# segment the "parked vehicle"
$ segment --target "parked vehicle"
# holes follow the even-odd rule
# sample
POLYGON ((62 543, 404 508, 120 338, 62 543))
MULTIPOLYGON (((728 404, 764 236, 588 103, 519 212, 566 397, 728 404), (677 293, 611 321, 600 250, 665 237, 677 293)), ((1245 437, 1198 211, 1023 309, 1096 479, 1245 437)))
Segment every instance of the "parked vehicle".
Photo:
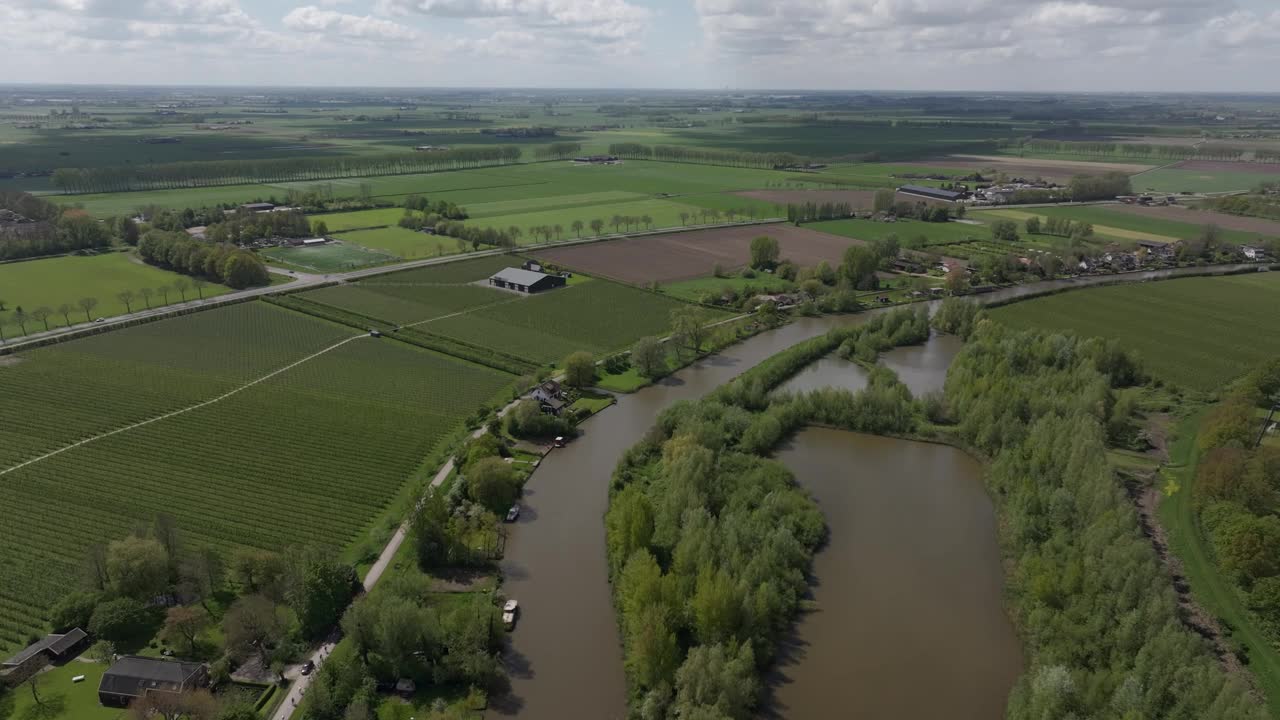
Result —
POLYGON ((315 665, 313 661, 309 660, 301 667, 301 674, 305 676, 310 675, 315 669, 315 665))
POLYGON ((515 522, 518 518, 520 513, 520 509, 518 505, 513 505, 509 510, 506 516, 506 522, 515 522))
POLYGON ((554 440, 554 447, 559 448, 564 448, 566 445, 566 439, 562 436, 557 436, 554 440))

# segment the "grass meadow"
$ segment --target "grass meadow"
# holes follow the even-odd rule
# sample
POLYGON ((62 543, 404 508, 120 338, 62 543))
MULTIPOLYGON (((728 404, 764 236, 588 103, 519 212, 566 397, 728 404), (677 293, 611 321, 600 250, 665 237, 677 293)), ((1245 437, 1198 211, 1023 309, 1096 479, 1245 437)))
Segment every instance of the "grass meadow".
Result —
POLYGON ((1139 352, 1148 371, 1159 378, 1193 390, 1213 392, 1262 361, 1280 352, 1280 273, 1269 272, 1223 277, 1199 277, 1071 291, 995 308, 990 312, 997 320, 1016 327, 1071 331, 1080 334, 1118 339, 1125 347, 1139 352))
POLYGON ((24 354, 19 362, 0 367, 0 393, 24 401, 4 404, 5 414, 19 413, 0 424, 1 505, 7 509, 7 528, 0 545, 0 646, 12 647, 41 625, 44 610, 78 580, 87 546, 121 537, 162 511, 175 517, 187 543, 226 549, 239 545, 269 548, 308 543, 343 550, 361 540, 442 441, 459 430, 466 416, 508 389, 512 376, 385 338, 374 339, 347 328, 255 302, 127 329, 24 354), (332 346, 324 353, 217 402, 111 435, 22 467, 16 466, 81 438, 112 431, 217 397, 332 346), (112 403, 84 403, 84 397, 111 397, 112 403), (69 514, 77 519, 71 524, 50 520, 69 514))
POLYGON ((291 266, 321 273, 336 273, 394 261, 400 258, 394 255, 365 248, 358 245, 337 241, 315 246, 282 246, 261 251, 261 255, 271 260, 276 260, 291 266))
MULTIPOLYGON (((160 287, 168 290, 168 303, 180 302, 183 294, 171 288, 183 275, 144 264, 129 253, 113 252, 90 256, 66 256, 0 264, 0 297, 7 309, 0 313, 0 324, 6 325, 6 333, 17 329, 12 320, 15 309, 20 306, 28 313, 43 306, 55 310, 64 303, 73 306, 82 298, 95 298, 100 302, 90 313, 90 318, 115 316, 126 313, 126 304, 116 297, 118 293, 128 290, 138 294, 144 288, 152 288, 151 307, 167 304, 160 287)), ((202 288, 203 296, 207 298, 231 292, 226 286, 211 283, 202 288)), ((66 318, 56 312, 49 319, 50 328, 66 325, 66 318)), ((69 316, 72 324, 85 322, 85 313, 77 307, 69 316)), ((147 301, 139 295, 132 303, 134 311, 147 308, 147 301)), ((33 332, 44 329, 43 323, 29 322, 26 330, 33 332)), ((187 288, 186 299, 195 299, 198 293, 192 288, 187 288)))
POLYGON ((1165 168, 1151 171, 1133 176, 1132 185, 1135 191, 1153 191, 1171 193, 1191 192, 1202 193, 1215 193, 1250 190, 1263 181, 1280 181, 1280 176, 1244 171, 1165 168))
MULTIPOLYGON (((334 236, 345 244, 356 245, 380 252, 406 259, 417 259, 454 254, 462 252, 456 238, 424 234, 396 226, 391 227, 344 232, 334 236)), ((470 246, 464 243, 463 249, 470 246)))

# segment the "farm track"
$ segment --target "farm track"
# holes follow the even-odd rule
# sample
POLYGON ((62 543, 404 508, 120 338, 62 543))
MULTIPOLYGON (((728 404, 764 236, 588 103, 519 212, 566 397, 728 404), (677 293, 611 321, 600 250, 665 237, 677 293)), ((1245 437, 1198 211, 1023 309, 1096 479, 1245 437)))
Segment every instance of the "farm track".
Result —
POLYGON ((88 437, 5 469, 0 470, 0 476, 16 471, 93 442, 110 437, 218 403, 272 378, 340 347, 352 341, 368 336, 362 334, 349 337, 310 355, 239 386, 214 398, 103 433, 88 437))

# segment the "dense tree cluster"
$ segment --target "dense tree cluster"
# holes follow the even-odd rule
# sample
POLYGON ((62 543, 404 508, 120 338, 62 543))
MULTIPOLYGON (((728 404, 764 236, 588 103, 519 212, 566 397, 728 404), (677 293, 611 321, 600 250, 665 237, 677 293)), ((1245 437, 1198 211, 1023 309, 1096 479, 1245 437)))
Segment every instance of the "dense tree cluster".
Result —
POLYGON ((1071 200, 1076 201, 1113 199, 1118 196, 1132 194, 1132 188, 1130 176, 1121 172, 1109 172, 1099 176, 1081 175, 1073 177, 1068 184, 1068 194, 1071 200))
POLYGON ((826 531, 820 511, 783 466, 764 457, 779 441, 805 423, 819 422, 868 431, 903 432, 913 426, 919 408, 889 370, 873 371, 871 386, 862 392, 826 391, 770 399, 767 392, 805 365, 848 339, 881 333, 898 336, 902 327, 922 325, 927 338, 928 322, 910 311, 875 318, 864 328, 842 329, 776 356, 703 401, 680 403, 665 411, 645 440, 627 452, 614 474, 610 507, 606 516, 607 556, 624 638, 625 661, 635 713, 646 718, 749 718, 759 698, 761 669, 773 659, 777 638, 793 618, 806 585, 805 572, 826 531))
POLYGON ((377 156, 305 157, 249 160, 229 160, 57 169, 50 180, 62 192, 71 194, 199 187, 247 183, 265 183, 418 173, 508 164, 519 160, 522 151, 516 146, 470 147, 430 153, 407 153, 377 156))
POLYGON ((82 250, 102 249, 110 246, 114 237, 136 237, 136 228, 129 220, 116 220, 110 223, 98 222, 80 210, 69 210, 26 193, 0 190, 0 211, 11 211, 12 215, 6 213, 0 214, 0 261, 57 254, 82 250))
POLYGON ((407 215, 414 211, 421 212, 426 217, 435 216, 434 221, 427 224, 433 224, 441 219, 454 220, 466 220, 469 216, 466 209, 457 205, 451 201, 445 200, 430 201, 427 197, 419 195, 412 195, 405 199, 404 206, 407 215))
MULTIPOLYGON (((237 289, 269 284, 269 274, 258 256, 251 252, 229 244, 215 244, 190 238, 183 233, 172 233, 154 230, 145 234, 139 242, 138 253, 146 262, 194 277, 224 284, 237 289)), ((196 287, 199 292, 200 286, 197 282, 196 287)))
POLYGON ((1100 141, 1061 141, 1041 139, 1034 139, 1022 143, 1022 147, 1033 152, 1078 155, 1104 156, 1110 155, 1141 158, 1174 160, 1181 159, 1240 160, 1244 153, 1243 149, 1207 143, 1196 146, 1185 145, 1132 143, 1119 143, 1100 141))
POLYGON ((229 243, 238 245, 261 239, 284 238, 306 238, 312 235, 311 223, 301 211, 288 210, 279 212, 260 212, 240 211, 232 214, 208 226, 205 235, 208 241, 214 243, 229 243))
POLYGON ((1206 415, 1196 441, 1201 454, 1196 470, 1193 498, 1214 558, 1226 576, 1237 585, 1248 607, 1274 642, 1280 639, 1280 449, 1256 443, 1263 429, 1258 411, 1280 401, 1280 359, 1265 363, 1240 381, 1225 398, 1206 415))
POLYGON ((951 309, 946 324, 971 327, 970 338, 948 372, 946 396, 963 442, 994 458, 987 478, 1001 518, 1002 542, 1007 555, 1010 609, 1027 645, 1030 666, 1011 693, 1006 717, 1017 719, 1073 717, 1261 720, 1267 713, 1241 680, 1223 672, 1207 643, 1182 623, 1169 576, 1162 570, 1149 540, 1140 532, 1135 511, 1107 463, 1104 425, 1114 403, 1114 390, 1137 381, 1141 374, 1134 360, 1109 342, 1036 332, 1015 332, 951 309))
POLYGON ((855 209, 851 203, 843 202, 835 203, 831 202, 819 203, 810 202, 801 204, 789 203, 786 208, 787 221, 796 224, 808 222, 847 218, 855 215, 855 209))
POLYGON ((1210 198, 1205 201, 1204 208, 1237 215, 1280 219, 1280 199, 1276 195, 1265 192, 1273 188, 1263 187, 1261 192, 1254 194, 1232 195, 1210 198))

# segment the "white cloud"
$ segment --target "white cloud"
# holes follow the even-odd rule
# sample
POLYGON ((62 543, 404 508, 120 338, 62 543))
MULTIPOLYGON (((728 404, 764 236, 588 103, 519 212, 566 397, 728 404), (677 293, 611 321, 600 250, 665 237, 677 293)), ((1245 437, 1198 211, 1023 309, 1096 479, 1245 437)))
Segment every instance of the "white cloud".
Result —
POLYGON ((417 39, 418 34, 415 30, 395 22, 368 16, 359 16, 331 10, 324 10, 314 6, 297 7, 287 14, 282 21, 285 27, 297 31, 339 36, 353 39, 404 41, 417 39))

